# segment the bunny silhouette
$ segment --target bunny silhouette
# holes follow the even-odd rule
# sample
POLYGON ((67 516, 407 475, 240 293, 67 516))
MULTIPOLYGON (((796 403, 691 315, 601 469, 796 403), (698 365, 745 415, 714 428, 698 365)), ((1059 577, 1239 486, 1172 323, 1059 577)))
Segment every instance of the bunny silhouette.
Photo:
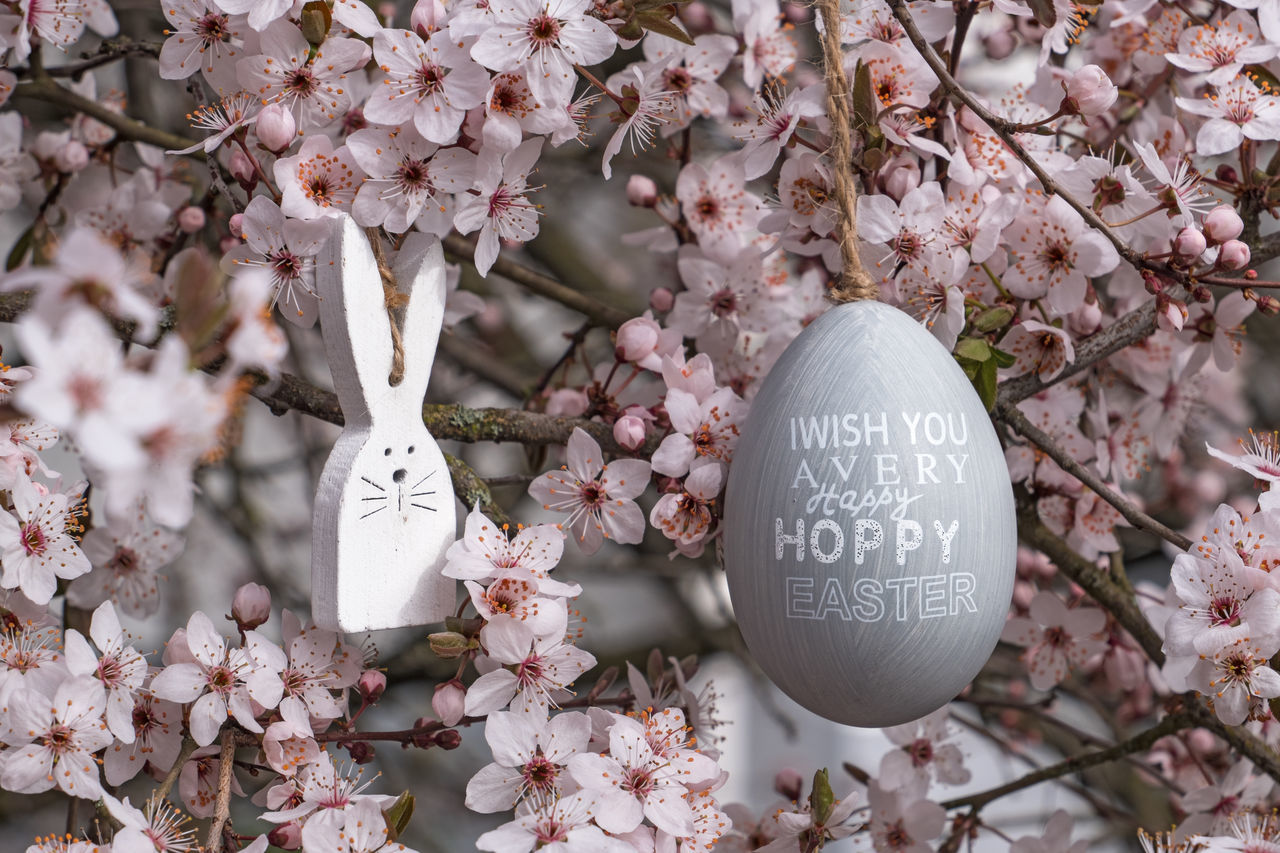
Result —
POLYGON ((440 622, 454 610, 456 582, 440 574, 446 550, 455 536, 455 498, 444 456, 422 421, 422 407, 443 318, 445 287, 444 258, 437 237, 415 233, 406 240, 393 268, 400 292, 409 297, 403 324, 404 374, 398 385, 390 385, 393 347, 381 278, 366 236, 348 215, 335 218, 331 236, 317 259, 317 285, 326 354, 346 424, 324 467, 314 503, 312 542, 312 606, 315 623, 328 630, 352 632, 440 622))

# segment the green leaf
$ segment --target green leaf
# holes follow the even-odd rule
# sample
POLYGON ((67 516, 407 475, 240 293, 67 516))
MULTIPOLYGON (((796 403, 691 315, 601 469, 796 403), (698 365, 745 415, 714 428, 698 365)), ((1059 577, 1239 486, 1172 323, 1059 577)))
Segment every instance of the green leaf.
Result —
POLYGON ((988 412, 993 411, 997 398, 997 365, 993 358, 982 365, 974 384, 979 396, 988 412))
POLYGON ((859 62, 854 74, 853 97, 854 118, 857 125, 863 128, 876 127, 879 109, 878 103, 873 90, 870 69, 866 64, 859 62))
POLYGON ((999 368, 1008 368, 1013 366, 1016 362, 1016 357, 1008 352, 999 349, 995 347, 991 347, 992 358, 999 368))
POLYGON ((810 796, 811 817, 815 826, 825 825, 830 816, 834 803, 834 796, 829 781, 828 769, 824 768, 815 773, 813 781, 813 789, 810 796))
POLYGON ((1028 0, 1028 5, 1031 9, 1036 20, 1041 26, 1047 29, 1052 28, 1057 21, 1057 13, 1052 0, 1028 0))
POLYGON ((327 3, 322 0, 312 0, 304 5, 300 18, 301 31, 305 38, 311 46, 317 47, 325 41, 332 22, 332 13, 327 3))
POLYGON ((36 223, 32 222, 21 234, 8 254, 5 267, 6 271, 12 271, 18 267, 32 247, 36 223))
POLYGON ((390 844, 396 841, 406 830, 415 808, 415 797, 405 790, 389 808, 383 811, 387 832, 386 842, 390 844))
POLYGON ((637 14, 634 21, 646 30, 660 34, 689 45, 695 45, 694 39, 668 16, 659 11, 644 11, 637 14))
POLYGON ((957 359, 965 374, 971 382, 975 381, 978 373, 982 366, 981 363, 972 361, 967 359, 957 359))
POLYGON ((957 358, 962 358, 981 363, 988 361, 991 357, 991 348, 985 339, 979 338, 963 338, 955 345, 954 354, 957 358))
POLYGON ((984 333, 992 332, 1002 328, 1010 323, 1015 315, 1013 311, 1009 306, 999 305, 987 309, 979 313, 972 318, 971 323, 975 330, 984 333))

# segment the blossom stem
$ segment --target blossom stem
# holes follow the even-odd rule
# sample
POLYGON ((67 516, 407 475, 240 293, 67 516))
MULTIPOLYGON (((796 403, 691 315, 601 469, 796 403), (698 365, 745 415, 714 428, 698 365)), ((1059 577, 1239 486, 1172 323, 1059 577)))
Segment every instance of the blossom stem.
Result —
POLYGON ((275 202, 279 204, 282 199, 281 193, 274 187, 262 167, 258 159, 251 151, 246 144, 243 129, 233 134, 233 139, 252 165, 255 173, 262 184, 272 195, 275 202))
POLYGON ((1119 228, 1131 224, 1156 213, 1167 209, 1168 205, 1162 203, 1153 207, 1152 208, 1129 219, 1114 223, 1107 223, 1108 227, 1113 228, 1119 228))
POLYGON ((593 74, 581 65, 575 64, 573 68, 585 79, 617 104, 620 109, 623 105, 624 99, 620 96, 613 92, 601 81, 593 74))
POLYGON ((186 736, 182 742, 177 758, 159 787, 152 795, 157 802, 165 800, 177 781, 185 764, 198 746, 192 737, 186 736))

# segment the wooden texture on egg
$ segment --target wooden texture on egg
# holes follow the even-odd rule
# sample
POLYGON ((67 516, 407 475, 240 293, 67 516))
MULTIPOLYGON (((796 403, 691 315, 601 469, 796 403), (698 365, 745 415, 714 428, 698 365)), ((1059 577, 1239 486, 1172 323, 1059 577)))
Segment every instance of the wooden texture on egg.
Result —
POLYGON ((871 300, 838 305, 815 320, 787 349, 761 385, 741 434, 728 480, 724 524, 725 568, 735 614, 753 658, 781 689, 806 708, 840 723, 866 727, 895 725, 922 717, 954 698, 984 666, 1000 637, 1012 593, 1016 556, 1016 519, 1011 485, 1002 449, 983 405, 955 360, 922 326, 897 309, 871 300))

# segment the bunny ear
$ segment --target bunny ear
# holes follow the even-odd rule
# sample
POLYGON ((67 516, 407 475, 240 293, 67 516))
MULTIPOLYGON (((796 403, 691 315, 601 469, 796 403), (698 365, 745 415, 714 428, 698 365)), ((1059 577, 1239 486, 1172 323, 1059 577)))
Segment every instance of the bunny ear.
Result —
POLYGON ((374 402, 389 392, 388 382, 392 361, 391 335, 380 273, 365 234, 348 215, 333 218, 331 236, 318 256, 316 273, 326 353, 338 397, 348 423, 370 421, 374 402))
POLYGON ((433 235, 415 232, 407 237, 394 263, 394 272, 400 291, 410 297, 405 312, 402 339, 404 354, 405 373, 399 391, 407 396, 412 395, 414 404, 419 406, 425 396, 443 320, 446 294, 444 259, 439 239, 433 235))

